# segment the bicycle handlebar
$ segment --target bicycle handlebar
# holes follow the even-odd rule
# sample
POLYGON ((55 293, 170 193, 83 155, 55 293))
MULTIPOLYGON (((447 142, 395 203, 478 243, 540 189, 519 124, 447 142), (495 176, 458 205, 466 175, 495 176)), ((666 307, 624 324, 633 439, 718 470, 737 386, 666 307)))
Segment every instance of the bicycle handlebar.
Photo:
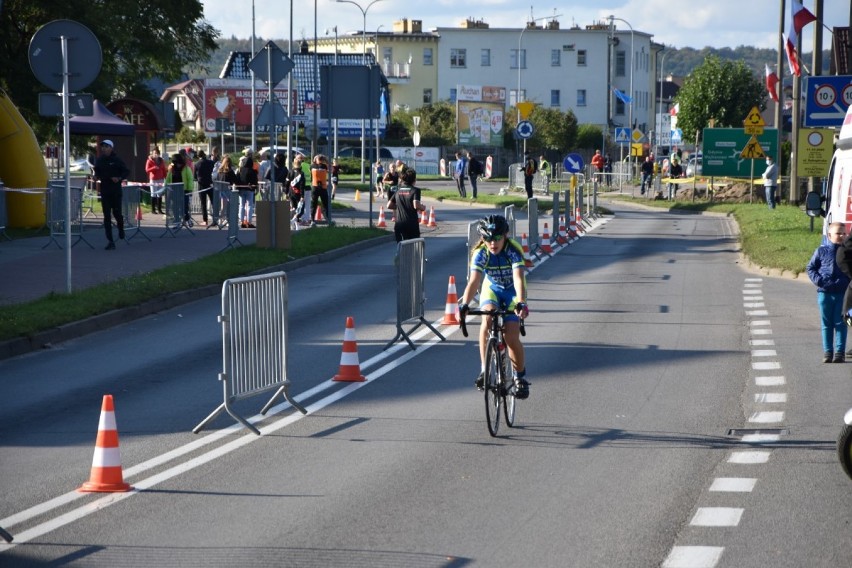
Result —
MULTIPOLYGON (((485 310, 477 308, 468 308, 465 314, 474 315, 497 316, 515 315, 515 311, 511 310, 500 309, 494 310, 485 310)), ((468 333, 466 325, 466 318, 463 314, 460 320, 460 327, 464 337, 468 337, 468 333)), ((524 318, 520 318, 520 332, 522 336, 525 336, 524 318)))

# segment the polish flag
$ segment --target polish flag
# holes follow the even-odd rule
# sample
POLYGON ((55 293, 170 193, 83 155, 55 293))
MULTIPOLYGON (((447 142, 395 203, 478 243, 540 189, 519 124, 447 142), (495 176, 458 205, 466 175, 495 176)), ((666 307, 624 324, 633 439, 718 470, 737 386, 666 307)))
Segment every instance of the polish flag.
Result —
POLYGON ((672 108, 671 106, 670 112, 669 110, 671 116, 675 116, 678 114, 679 110, 679 103, 676 103, 672 108))
POLYGON ((800 77, 801 71, 796 46, 798 42, 798 36, 804 26, 818 19, 797 0, 791 0, 790 5, 791 11, 791 15, 786 36, 785 48, 791 73, 795 76, 800 77))
POLYGON ((779 81, 779 77, 775 72, 770 70, 768 64, 765 64, 765 75, 766 87, 772 100, 779 103, 778 85, 779 81))

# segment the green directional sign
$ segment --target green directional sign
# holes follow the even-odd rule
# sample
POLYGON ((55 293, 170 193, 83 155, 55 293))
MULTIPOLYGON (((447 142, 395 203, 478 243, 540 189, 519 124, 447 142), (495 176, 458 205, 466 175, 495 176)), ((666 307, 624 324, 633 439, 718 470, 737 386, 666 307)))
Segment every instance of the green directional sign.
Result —
MULTIPOLYGON (((702 176, 739 177, 748 178, 751 174, 752 160, 741 156, 751 138, 751 134, 746 134, 744 128, 707 128, 703 131, 702 154, 702 176)), ((777 129, 765 128, 762 134, 756 136, 765 154, 771 156, 777 160, 778 153, 777 136, 777 129)), ((762 174, 762 168, 755 168, 762 174)))

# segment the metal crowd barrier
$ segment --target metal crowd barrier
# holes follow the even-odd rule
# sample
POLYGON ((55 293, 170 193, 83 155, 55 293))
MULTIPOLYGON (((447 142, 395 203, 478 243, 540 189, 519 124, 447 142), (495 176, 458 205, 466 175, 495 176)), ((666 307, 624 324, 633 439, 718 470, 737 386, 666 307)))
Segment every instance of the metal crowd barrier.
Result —
POLYGON ((515 213, 515 205, 510 205, 505 207, 504 212, 504 216, 508 222, 509 228, 509 232, 508 237, 512 238, 516 238, 517 232, 515 213))
POLYGON ((260 414, 265 414, 282 395, 294 408, 307 415, 307 410, 290 397, 287 364, 288 330, 288 296, 287 277, 283 271, 270 274, 225 280, 222 290, 222 312, 218 319, 222 326, 223 369, 218 378, 223 384, 224 402, 192 430, 196 434, 224 410, 234 418, 259 436, 261 431, 236 412, 232 405, 236 401, 276 389, 275 393, 262 409, 260 414))
POLYGON ((100 196, 98 188, 99 182, 89 175, 86 179, 85 188, 83 192, 83 198, 85 209, 84 218, 90 216, 96 216, 95 206, 98 201, 100 201, 100 196))
POLYGON ((531 254, 536 255, 537 259, 541 257, 539 253, 541 246, 539 231, 538 198, 534 198, 528 199, 528 246, 531 254))
POLYGON ((63 248, 57 237, 65 237, 67 230, 75 239, 71 245, 75 246, 78 242, 83 241, 91 248, 95 248, 82 235, 82 201, 83 185, 70 185, 71 215, 66 228, 66 213, 67 193, 64 179, 49 180, 49 186, 47 190, 47 223, 49 230, 49 240, 42 248, 54 243, 61 249, 63 248))
MULTIPOLYGON (((514 163, 509 165, 509 187, 523 190, 525 189, 524 180, 524 163, 514 163)), ((533 191, 547 194, 549 191, 549 185, 550 179, 539 170, 533 175, 533 191)))
POLYGON ((551 241, 555 243, 559 234, 560 218, 560 192, 556 191, 552 195, 553 202, 550 232, 551 241))
POLYGON ((188 232, 194 236, 194 232, 191 229, 192 224, 191 217, 188 221, 184 219, 186 214, 183 183, 166 184, 166 189, 163 197, 165 202, 166 208, 165 230, 161 238, 167 234, 175 237, 180 230, 185 228, 188 232))
POLYGON ((238 237, 240 224, 239 190, 234 186, 227 192, 222 192, 223 202, 227 200, 227 205, 225 205, 227 212, 227 243, 223 250, 228 248, 232 248, 237 244, 243 245, 238 237))
POLYGON ((141 235, 149 241, 152 239, 143 232, 141 225, 142 218, 141 201, 142 186, 137 185, 128 185, 122 188, 122 214, 124 218, 124 223, 126 238, 128 242, 138 235, 141 235))
POLYGON ((0 236, 9 240, 11 239, 6 232, 6 229, 8 221, 7 205, 6 198, 7 193, 5 190, 4 184, 0 181, 0 236))
POLYGON ((383 349, 387 349, 400 339, 404 339, 412 349, 417 349, 409 337, 420 325, 424 324, 443 341, 447 340, 425 319, 425 240, 421 238, 402 241, 398 243, 396 259, 397 277, 397 310, 396 335, 383 349), (403 324, 414 322, 418 322, 406 332, 403 328, 403 324))

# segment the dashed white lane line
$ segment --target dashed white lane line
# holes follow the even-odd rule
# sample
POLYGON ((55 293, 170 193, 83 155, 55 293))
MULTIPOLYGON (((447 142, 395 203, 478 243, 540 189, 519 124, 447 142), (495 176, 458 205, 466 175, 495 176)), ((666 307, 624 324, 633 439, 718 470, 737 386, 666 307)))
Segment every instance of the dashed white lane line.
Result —
POLYGON ((718 527, 732 527, 738 525, 744 512, 744 508, 724 507, 699 507, 690 523, 693 526, 718 527))
POLYGON ((758 295, 762 294, 762 291, 757 289, 745 289, 742 291, 743 295, 758 295))
POLYGON ((758 480, 754 478, 716 478, 710 486, 709 491, 714 492, 752 492, 758 480))
POLYGON ((765 307, 765 303, 761 302, 744 302, 743 307, 747 309, 759 308, 763 308, 765 307))
POLYGON ((759 464, 768 463, 771 451, 736 451, 731 453, 728 459, 728 463, 745 464, 759 464))
POLYGON ((774 346, 775 344, 774 339, 749 339, 750 346, 754 347, 765 346, 774 346))
POLYGON ((750 327, 766 327, 770 326, 770 320, 754 320, 749 323, 750 327))
POLYGON ((746 311, 746 315, 751 316, 768 316, 768 311, 766 310, 749 310, 751 311, 746 311))
POLYGON ((761 376, 755 378, 755 385, 763 387, 774 386, 781 386, 786 384, 786 380, 784 376, 761 376))
POLYGON ((748 422, 753 423, 760 423, 765 424, 782 422, 784 419, 784 411, 758 411, 753 413, 748 419, 748 422))
POLYGON ((744 284, 744 288, 761 288, 763 284, 759 283, 751 282, 747 282, 744 284))
POLYGON ((724 549, 723 547, 703 546, 674 546, 669 555, 663 563, 661 568, 711 568, 715 567, 721 558, 724 549))
POLYGON ((777 351, 773 349, 759 349, 757 350, 752 350, 751 353, 752 357, 777 357, 777 351))
POLYGON ((781 368, 780 363, 776 362, 752 362, 752 369, 757 371, 766 370, 777 370, 781 368))
POLYGON ((762 404, 778 404, 787 402, 787 393, 755 393, 754 397, 755 403, 762 404))
POLYGON ((759 329, 753 329, 749 332, 753 335, 771 335, 772 333, 771 329, 757 328, 759 329))
POLYGON ((759 433, 757 434, 752 434, 744 435, 741 440, 743 443, 754 444, 758 444, 777 443, 780 439, 780 434, 771 434, 759 433))

